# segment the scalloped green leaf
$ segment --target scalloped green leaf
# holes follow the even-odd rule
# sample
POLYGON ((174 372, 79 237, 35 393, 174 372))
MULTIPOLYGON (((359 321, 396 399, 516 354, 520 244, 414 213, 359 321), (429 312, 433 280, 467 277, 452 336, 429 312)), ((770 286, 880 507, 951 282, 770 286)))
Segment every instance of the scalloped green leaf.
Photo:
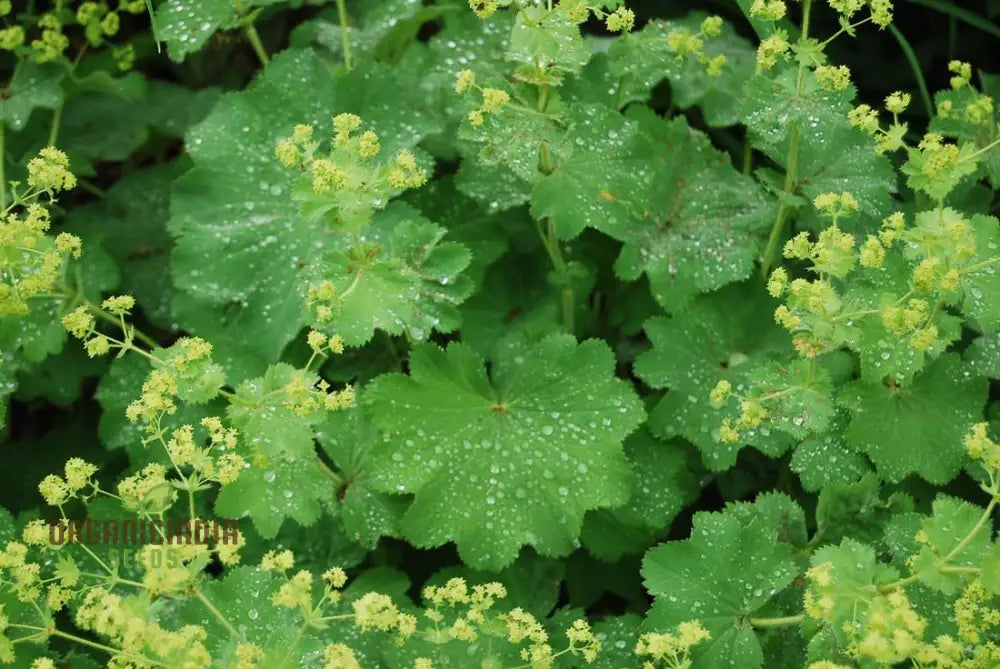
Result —
POLYGON ((767 530, 758 523, 744 524, 736 515, 704 512, 696 515, 690 539, 662 544, 649 551, 643 561, 642 572, 645 585, 656 598, 644 625, 644 631, 670 632, 681 622, 697 620, 710 632, 711 638, 695 646, 691 653, 694 666, 710 669, 738 667, 761 667, 763 660, 761 647, 748 618, 794 580, 799 571, 786 544, 776 541, 776 532, 767 530))
POLYGON ((628 553, 639 553, 650 546, 656 536, 666 530, 682 508, 696 498, 699 488, 690 468, 689 457, 693 450, 680 441, 662 442, 654 438, 645 430, 639 430, 625 441, 625 452, 635 474, 628 503, 614 509, 601 509, 589 512, 585 518, 581 536, 582 542, 592 554, 605 561, 615 562, 628 553))
POLYGON ((491 377, 486 374, 482 360, 469 346, 453 342, 446 351, 430 344, 416 346, 410 357, 410 376, 391 374, 375 380, 364 396, 384 439, 371 451, 376 485, 388 492, 415 493, 415 500, 403 520, 404 534, 417 546, 435 546, 454 540, 465 563, 477 568, 499 569, 513 561, 522 545, 531 545, 543 555, 565 555, 573 549, 586 510, 627 502, 629 467, 620 443, 642 420, 644 412, 631 387, 613 376, 614 358, 605 343, 591 340, 579 344, 567 335, 551 335, 530 349, 508 348, 494 361, 491 377))
POLYGON ((899 481, 914 472, 931 483, 944 484, 956 476, 968 459, 963 446, 963 438, 973 423, 980 422, 987 395, 987 381, 973 372, 955 353, 949 353, 936 360, 914 379, 912 384, 904 387, 856 381, 843 388, 837 400, 851 412, 851 421, 845 433, 849 444, 866 452, 873 461, 880 476, 890 481, 899 481))

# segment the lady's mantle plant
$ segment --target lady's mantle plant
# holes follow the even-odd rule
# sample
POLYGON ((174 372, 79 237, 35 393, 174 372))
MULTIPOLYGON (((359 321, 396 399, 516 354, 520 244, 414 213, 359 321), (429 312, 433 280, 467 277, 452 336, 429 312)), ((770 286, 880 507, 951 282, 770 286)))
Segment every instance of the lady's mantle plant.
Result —
POLYGON ((742 0, 665 19, 617 0, 316 2, 0 2, 0 387, 4 400, 4 485, 0 493, 0 662, 22 667, 456 668, 991 667, 1000 666, 1000 557, 993 516, 1000 499, 1000 462, 991 379, 1000 378, 1000 220, 994 217, 1000 166, 997 79, 956 58, 922 71, 903 12, 937 11, 996 38, 988 16, 928 1, 895 8, 889 0, 742 0), (858 82, 843 58, 888 43, 910 67, 896 91, 858 82), (124 529, 149 532, 135 543, 124 529))

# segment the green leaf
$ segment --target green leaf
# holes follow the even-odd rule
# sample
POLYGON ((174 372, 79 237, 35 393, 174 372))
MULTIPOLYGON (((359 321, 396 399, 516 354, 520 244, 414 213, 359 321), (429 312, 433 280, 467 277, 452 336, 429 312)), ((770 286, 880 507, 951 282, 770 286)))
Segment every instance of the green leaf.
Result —
POLYGON ((594 669, 641 669, 642 661, 634 652, 638 639, 642 618, 634 613, 628 613, 623 615, 606 618, 593 626, 593 632, 602 645, 601 650, 594 663, 588 666, 594 669))
MULTIPOLYGON (((645 331, 654 348, 639 355, 635 362, 635 373, 651 387, 670 389, 650 414, 649 427, 653 433, 664 438, 682 436, 697 446, 707 467, 716 472, 733 466, 742 444, 727 444, 718 439, 718 429, 726 413, 709 404, 709 393, 719 380, 726 379, 737 389, 759 365, 771 360, 788 360, 789 336, 772 320, 773 302, 756 283, 728 287, 715 293, 697 298, 688 309, 669 318, 653 318, 646 322, 645 331)), ((788 436, 776 429, 744 434, 747 443, 774 453, 784 452, 790 444, 788 436)))
POLYGON ((981 564, 981 568, 980 579, 988 591, 995 595, 1000 593, 1000 543, 994 542, 990 547, 986 555, 981 564))
POLYGON ((378 434, 361 408, 334 412, 317 428, 317 438, 322 448, 343 474, 345 480, 337 495, 345 531, 350 537, 370 550, 374 548, 382 536, 401 536, 401 520, 411 500, 405 496, 387 494, 376 489, 372 482, 376 474, 367 456, 377 443, 378 434))
POLYGON ((682 508, 696 498, 699 488, 690 470, 688 459, 691 449, 680 442, 660 442, 643 429, 628 438, 625 443, 625 453, 631 464, 635 477, 628 503, 614 509, 601 509, 589 512, 585 518, 581 538, 588 550, 599 558, 608 562, 615 562, 627 553, 639 553, 652 544, 656 535, 666 530, 682 508))
MULTIPOLYGON (((359 60, 373 59, 384 39, 389 39, 393 33, 400 33, 399 38, 404 43, 410 29, 416 32, 422 23, 435 17, 442 12, 444 8, 426 8, 435 11, 425 13, 420 0, 387 0, 377 3, 365 3, 358 5, 351 14, 348 36, 352 58, 359 60)), ((332 7, 318 17, 302 22, 295 26, 289 37, 290 45, 294 48, 317 46, 329 52, 332 59, 341 60, 343 44, 342 31, 336 10, 332 7)), ((395 49, 385 46, 386 52, 396 53, 395 49)))
POLYGON ((617 112, 595 104, 577 104, 567 110, 573 154, 551 174, 539 180, 532 195, 532 215, 539 220, 551 216, 560 238, 567 239, 575 237, 587 226, 608 232, 627 228, 633 217, 642 217, 646 210, 647 191, 650 185, 650 175, 642 176, 654 156, 649 141, 639 133, 636 123, 627 120, 617 112))
POLYGON ((314 458, 310 460, 293 456, 287 453, 279 453, 268 458, 266 462, 244 470, 236 481, 223 487, 215 501, 215 511, 222 517, 236 519, 249 516, 262 538, 274 539, 285 520, 290 517, 302 526, 312 526, 320 517, 323 504, 332 503, 334 490, 331 481, 320 472, 314 458))
POLYGON ((457 307, 474 290, 471 281, 460 273, 471 263, 471 254, 463 245, 441 241, 447 230, 422 218, 417 211, 402 203, 394 203, 374 217, 366 237, 381 248, 373 256, 358 260, 341 249, 333 250, 318 261, 310 275, 318 281, 331 280, 342 298, 335 306, 332 325, 316 324, 318 328, 342 335, 347 346, 357 346, 367 343, 378 329, 396 335, 405 334, 416 340, 426 340, 433 330, 449 332, 457 328, 460 322, 457 307))
POLYGON ((759 494, 753 502, 733 502, 727 503, 724 513, 737 519, 745 526, 753 526, 767 534, 774 533, 776 541, 793 546, 800 550, 805 548, 808 538, 804 513, 801 507, 787 495, 775 491, 759 494))
MULTIPOLYGON (((839 543, 843 538, 852 537, 857 540, 874 544, 881 541, 887 525, 898 514, 910 512, 913 508, 913 501, 906 493, 895 493, 883 495, 879 479, 873 474, 868 473, 857 481, 844 484, 832 483, 820 490, 816 511, 817 535, 826 543, 839 543)), ((839 461, 828 463, 831 468, 839 468, 839 461)))
POLYGON ((56 109, 63 104, 64 95, 61 85, 65 72, 59 65, 51 63, 38 64, 29 58, 15 68, 13 76, 7 86, 0 91, 0 121, 16 132, 23 130, 35 109, 56 109))
POLYGON ((586 64, 590 57, 590 50, 580 33, 579 27, 567 18, 566 13, 548 10, 544 7, 527 5, 521 8, 517 15, 510 37, 507 53, 507 59, 534 68, 546 68, 555 67, 562 71, 577 72, 586 64))
POLYGON ((975 338, 963 354, 964 359, 969 363, 970 368, 980 375, 994 379, 1000 378, 1000 332, 993 332, 975 338))
MULTIPOLYGON (((35 399, 45 399, 59 406, 68 406, 80 398, 82 385, 85 379, 101 375, 108 368, 105 360, 89 358, 81 346, 72 344, 64 348, 60 353, 50 356, 37 365, 20 371, 17 382, 17 398, 22 401, 29 401, 35 399)), ((6 364, 0 362, 0 378, 6 364)), ((0 388, 0 396, 4 392, 0 388)))
MULTIPOLYGON (((799 128, 798 172, 803 194, 811 200, 822 192, 849 192, 860 202, 860 209, 866 216, 879 220, 891 211, 890 194, 896 191, 896 175, 887 157, 875 153, 873 140, 859 130, 850 126, 846 118, 853 95, 853 89, 844 92, 828 91, 822 88, 811 71, 806 69, 801 95, 797 91, 798 67, 787 67, 774 76, 756 76, 748 82, 742 110, 742 118, 756 146, 784 168, 788 154, 792 127, 799 128)), ((809 207, 807 213, 813 215, 809 207)))
POLYGON ((284 0, 168 0, 157 8, 155 19, 159 37, 167 46, 167 51, 171 59, 180 63, 189 55, 201 49, 217 30, 236 28, 252 8, 284 3, 284 0))
POLYGON ((507 337, 518 337, 534 342, 551 333, 561 331, 561 290, 548 282, 546 264, 550 262, 540 251, 533 254, 524 254, 512 252, 488 270, 481 290, 462 305, 462 341, 487 358, 491 358, 495 349, 507 337))
POLYGON ((177 181, 171 206, 170 230, 178 237, 172 260, 174 281, 181 292, 174 304, 181 326, 213 342, 231 377, 241 379, 262 373, 303 326, 304 269, 319 261, 323 250, 342 248, 344 241, 318 221, 303 221, 290 192, 298 174, 281 166, 274 156, 275 143, 298 123, 311 123, 325 129, 333 112, 356 112, 379 134, 385 154, 413 146, 433 127, 424 116, 400 102, 402 97, 387 68, 363 64, 338 79, 312 51, 289 51, 278 55, 248 90, 222 97, 207 119, 187 133, 186 144, 196 166, 177 181))
POLYGON ((948 353, 934 362, 907 387, 898 387, 856 381, 844 387, 838 401, 851 411, 851 422, 846 431, 848 444, 865 451, 874 463, 879 475, 890 481, 899 481, 914 472, 932 483, 943 484, 953 479, 968 459, 961 441, 972 425, 981 419, 987 388, 986 380, 973 374, 955 353, 948 353))
POLYGON ((278 575, 248 566, 239 566, 230 571, 224 578, 209 581, 200 587, 201 594, 246 638, 235 638, 226 626, 198 599, 191 597, 181 602, 177 610, 168 614, 181 625, 200 625, 207 631, 206 644, 214 659, 223 663, 235 662, 237 645, 241 643, 253 643, 266 653, 261 661, 269 666, 291 666, 285 662, 301 655, 303 647, 293 648, 293 643, 301 626, 295 610, 274 605, 271 601, 272 594, 276 592, 282 581, 278 575))
POLYGON ((669 311, 682 309, 693 296, 749 277, 765 230, 773 221, 775 208, 759 187, 731 167, 727 154, 716 152, 704 135, 689 128, 683 117, 664 123, 650 111, 642 108, 631 114, 636 121, 627 121, 612 111, 592 105, 571 108, 571 132, 576 148, 571 157, 536 185, 532 200, 532 214, 537 218, 552 217, 560 238, 573 237, 588 225, 626 243, 614 267, 619 277, 633 281, 645 272, 655 299, 669 311))
POLYGON ((849 444, 866 452, 873 461, 880 476, 890 481, 898 481, 915 472, 931 483, 944 484, 956 475, 967 460, 962 441, 972 424, 981 420, 988 384, 984 378, 976 376, 957 355, 950 352, 933 363, 908 386, 902 387, 857 381, 847 385, 839 394, 839 402, 851 411, 851 422, 845 433, 849 444))
POLYGON ((498 569, 513 561, 522 545, 532 545, 543 555, 565 555, 573 549, 585 510, 622 504, 627 500, 628 466, 620 442, 641 423, 643 411, 632 389, 613 376, 614 358, 607 346, 595 339, 578 345, 571 336, 552 335, 529 350, 508 349, 494 361, 492 379, 484 372, 482 359, 465 345, 453 343, 444 351, 431 344, 416 346, 410 357, 411 376, 388 375, 376 380, 364 396, 384 439, 370 454, 376 465, 376 485, 388 492, 413 492, 417 497, 403 520, 406 536, 417 546, 436 546, 454 540, 464 561, 474 567, 498 569))
POLYGON ((767 531, 757 523, 744 524, 735 515, 703 512, 696 515, 690 539, 662 544, 648 552, 643 562, 642 573, 646 587, 656 597, 644 626, 645 631, 670 632, 681 622, 697 620, 710 632, 711 638, 693 647, 691 655, 695 666, 710 669, 729 667, 761 667, 763 659, 760 645, 748 618, 765 605, 779 591, 791 584, 798 572, 787 545, 775 541, 776 531, 767 531))
POLYGON ((939 494, 933 502, 932 515, 922 522, 923 540, 912 569, 921 582, 948 595, 954 594, 965 586, 972 578, 972 574, 941 571, 940 565, 947 556, 948 567, 963 567, 978 568, 986 558, 992 545, 990 528, 980 525, 984 509, 955 498, 939 494), (953 554, 958 545, 962 545, 961 551, 953 554))
MULTIPOLYGON (((319 518, 322 503, 330 503, 333 499, 333 485, 320 471, 313 441, 315 425, 324 417, 321 410, 305 416, 287 404, 283 390, 303 373, 287 364, 278 364, 270 367, 263 377, 245 382, 238 387, 228 409, 228 417, 239 434, 241 447, 250 449, 242 453, 253 466, 241 473, 237 481, 222 488, 216 501, 215 508, 220 515, 230 518, 249 516, 262 536, 269 539, 275 537, 283 521, 289 516, 303 526, 310 526, 319 518)), ((311 387, 318 379, 313 375, 307 375, 302 384, 311 387)))
POLYGON ((831 485, 845 485, 855 482, 865 474, 871 471, 871 467, 864 455, 849 445, 843 434, 849 420, 846 413, 842 409, 833 419, 829 428, 825 431, 808 437, 796 447, 789 464, 790 469, 797 473, 804 489, 813 492, 825 489, 831 485))
POLYGON ((502 229, 506 217, 495 214, 491 215, 484 213, 477 202, 458 191, 453 177, 446 176, 435 180, 421 188, 407 193, 405 199, 424 215, 447 229, 449 240, 460 243, 472 253, 471 265, 463 272, 478 286, 482 284, 482 279, 487 267, 503 257, 510 245, 502 229))
POLYGON ((171 307, 173 288, 169 269, 170 252, 173 242, 166 228, 169 215, 171 177, 179 173, 179 165, 172 163, 127 173, 109 189, 104 200, 71 210, 66 230, 82 236, 86 248, 97 243, 114 258, 121 272, 120 290, 135 297, 145 316, 163 328, 172 324, 171 307))
POLYGON ((976 320, 983 329, 991 332, 1000 331, 1000 250, 1000 221, 993 216, 972 216, 970 223, 975 231, 977 243, 977 252, 971 260, 971 265, 962 270, 960 284, 965 296, 963 307, 965 314, 976 320))
POLYGON ((476 126, 467 121, 462 123, 458 138, 468 143, 469 149, 465 150, 466 160, 481 164, 478 169, 489 173, 509 170, 514 178, 512 186, 520 180, 530 184, 542 177, 541 153, 547 151, 551 161, 557 162, 565 152, 564 130, 548 116, 538 113, 526 113, 512 108, 508 105, 493 113, 485 115, 483 124, 476 126))
POLYGON ((726 64, 718 77, 709 77, 704 64, 694 57, 680 57, 668 47, 667 36, 672 30, 686 29, 696 34, 700 31, 700 24, 707 15, 705 12, 693 12, 675 21, 652 20, 641 29, 614 41, 608 53, 609 81, 620 85, 622 89, 617 95, 620 106, 634 101, 645 102, 656 85, 665 79, 670 82, 673 104, 681 108, 698 107, 703 112, 706 124, 712 127, 732 126, 740 121, 739 110, 745 82, 752 77, 755 65, 755 52, 750 42, 738 35, 729 23, 723 23, 722 35, 704 40, 704 55, 710 58, 725 54, 726 64))

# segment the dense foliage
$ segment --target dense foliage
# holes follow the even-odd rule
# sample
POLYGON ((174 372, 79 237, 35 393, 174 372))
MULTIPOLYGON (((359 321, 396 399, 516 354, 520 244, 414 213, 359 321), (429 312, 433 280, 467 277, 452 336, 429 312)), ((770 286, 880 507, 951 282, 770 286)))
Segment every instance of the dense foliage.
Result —
POLYGON ((976 69, 975 57, 995 51, 1000 3, 914 0, 751 0, 669 3, 611 0, 42 0, 0 4, 0 663, 34 669, 107 667, 539 668, 1000 667, 1000 548, 993 516, 1000 499, 1000 428, 993 379, 1000 379, 999 77, 976 69))

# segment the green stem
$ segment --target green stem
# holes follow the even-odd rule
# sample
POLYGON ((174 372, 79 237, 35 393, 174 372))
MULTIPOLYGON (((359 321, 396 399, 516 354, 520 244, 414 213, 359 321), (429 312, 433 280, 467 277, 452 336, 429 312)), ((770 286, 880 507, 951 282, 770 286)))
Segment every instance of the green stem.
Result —
POLYGON ((48 138, 48 146, 55 146, 57 141, 61 125, 61 121, 63 108, 61 104, 55 109, 52 121, 48 138))
POLYGON ((941 562, 942 566, 953 559, 964 550, 975 537, 991 517, 993 512, 997 505, 998 501, 998 497, 993 497, 977 523, 961 542, 957 545, 945 556, 941 562))
MULTIPOLYGON (((775 222, 772 228, 762 260, 761 269, 763 276, 767 276, 774 261, 785 223, 789 214, 789 208, 786 196, 780 202, 775 222)), ((789 197, 794 189, 797 179, 797 168, 800 138, 800 129, 798 123, 794 123, 791 129, 788 155, 786 162, 786 174, 783 189, 784 195, 789 197)), ((811 8, 811 0, 803 0, 803 16, 800 43, 808 39, 811 8)), ((805 77, 807 66, 804 59, 800 60, 797 79, 796 95, 801 96, 803 92, 805 77)))
POLYGON ((773 618, 750 618, 749 621, 752 626, 756 628, 764 628, 788 626, 797 625, 803 622, 805 618, 804 614, 790 616, 773 618))
POLYGON ((0 120, 0 211, 5 211, 7 204, 7 195, 6 190, 7 186, 5 174, 5 124, 0 120))
POLYGON ((11 628, 30 630, 36 632, 35 636, 41 635, 58 637, 66 639, 82 645, 106 652, 114 656, 119 656, 133 660, 138 660, 146 664, 153 666, 165 666, 163 663, 155 661, 142 655, 134 655, 117 648, 91 641, 87 639, 52 628, 46 628, 33 625, 27 625, 12 623, 7 626, 11 628))
POLYGON ((919 62, 915 53, 910 44, 903 34, 897 29, 895 25, 889 24, 889 29, 899 44, 903 52, 914 75, 926 114, 931 119, 935 117, 934 109, 928 89, 919 62))
POLYGON ((86 179, 78 177, 77 179, 77 183, 82 189, 87 191, 101 199, 107 199, 107 192, 86 179))
POLYGON ((254 24, 251 23, 244 28, 244 32, 251 45, 262 65, 266 67, 270 60, 254 24))
MULTIPOLYGON (((91 302, 84 300, 85 305, 99 318, 120 327, 120 321, 119 317, 113 315, 101 309, 91 302)), ((133 327, 132 332, 134 337, 142 342, 154 350, 160 348, 160 345, 151 337, 133 327)))
POLYGON ((202 603, 219 621, 232 635, 238 638, 243 638, 240 634, 228 620, 218 609, 201 591, 196 588, 193 591, 195 595, 202 603))
POLYGON ((145 0, 147 10, 150 20, 151 29, 158 53, 161 53, 161 41, 156 20, 154 8, 152 4, 152 0, 145 0))
POLYGON ((345 0, 337 0, 338 17, 341 29, 342 46, 345 69, 349 71, 352 69, 352 64, 350 46, 350 42, 348 33, 347 16, 345 0))
POLYGON ((332 481, 338 487, 344 485, 344 479, 329 467, 317 456, 316 461, 317 466, 321 473, 332 481))
POLYGON ((548 231, 546 247, 549 249, 554 268, 558 274, 562 275, 564 284, 561 290, 563 321, 565 329, 571 334, 575 333, 574 294, 568 270, 568 265, 563 258, 558 238, 555 232, 555 228, 550 217, 547 225, 548 231))

